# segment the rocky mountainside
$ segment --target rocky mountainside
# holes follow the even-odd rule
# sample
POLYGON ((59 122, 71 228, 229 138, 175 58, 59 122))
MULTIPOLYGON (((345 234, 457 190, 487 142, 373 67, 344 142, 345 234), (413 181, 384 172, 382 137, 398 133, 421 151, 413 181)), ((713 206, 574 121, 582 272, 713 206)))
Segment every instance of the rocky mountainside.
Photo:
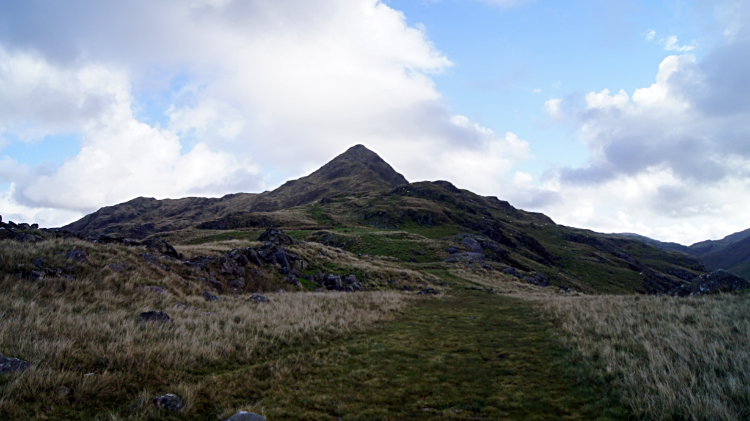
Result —
POLYGON ((158 200, 153 198, 140 197, 117 205, 105 207, 61 228, 90 238, 102 234, 117 234, 132 238, 139 239, 155 233, 182 229, 238 212, 269 212, 313 202, 329 195, 348 192, 371 191, 389 189, 409 182, 375 153, 361 145, 355 145, 307 177, 289 181, 273 191, 256 194, 242 193, 232 194, 219 198, 206 198, 194 197, 158 200))
POLYGON ((666 251, 673 251, 687 254, 696 258, 710 270, 724 269, 746 279, 750 280, 750 229, 729 235, 720 240, 707 240, 686 246, 675 243, 663 242, 635 234, 615 234, 615 236, 637 239, 645 243, 666 251))
POLYGON ((495 197, 484 197, 459 188, 447 181, 410 183, 377 155, 363 146, 356 145, 307 177, 287 182, 274 191, 257 194, 240 193, 217 199, 197 198, 162 200, 140 198, 115 206, 104 208, 64 228, 88 237, 104 234, 141 238, 156 234, 180 244, 198 244, 226 239, 242 239, 270 226, 282 226, 298 239, 348 251, 365 259, 369 256, 393 259, 421 271, 425 264, 434 269, 448 267, 462 268, 481 278, 510 277, 541 287, 555 285, 560 288, 588 292, 623 293, 667 293, 706 272, 706 268, 695 258, 685 254, 666 251, 632 238, 612 236, 558 225, 545 215, 521 210, 495 197))

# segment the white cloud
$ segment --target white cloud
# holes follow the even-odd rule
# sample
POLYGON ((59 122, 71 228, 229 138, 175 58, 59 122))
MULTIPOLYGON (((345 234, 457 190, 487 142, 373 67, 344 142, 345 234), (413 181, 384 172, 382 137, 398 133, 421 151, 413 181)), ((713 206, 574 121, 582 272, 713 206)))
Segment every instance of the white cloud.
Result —
POLYGON ((652 30, 650 30, 646 33, 645 38, 648 41, 652 41, 654 38, 656 34, 656 31, 652 30))
POLYGON ((696 47, 689 45, 679 45, 679 41, 677 36, 672 36, 660 40, 660 44, 663 46, 666 51, 673 51, 682 53, 692 51, 696 47))
POLYGON ((502 137, 462 116, 450 114, 430 78, 452 64, 426 37, 424 27, 409 27, 403 14, 376 0, 283 0, 272 2, 261 0, 177 0, 120 2, 91 0, 64 5, 53 3, 43 9, 0 6, 0 20, 7 34, 0 39, 0 130, 33 139, 50 134, 79 133, 83 140, 80 152, 56 168, 42 170, 33 168, 5 176, 15 185, 12 197, 19 209, 64 209, 83 213, 137 196, 176 197, 194 194, 213 195, 271 188, 289 178, 303 175, 355 143, 364 143, 382 155, 409 178, 451 178, 462 186, 491 193, 516 162, 530 158, 529 145, 510 132, 502 137), (165 127, 147 124, 137 116, 134 88, 170 98, 164 107, 165 127), (33 13, 34 19, 16 19, 33 13))
MULTIPOLYGON (((659 66, 655 82, 650 86, 634 90, 630 96, 623 89, 613 95, 607 90, 585 94, 581 103, 572 98, 563 109, 560 100, 546 101, 545 108, 553 120, 573 124, 589 153, 588 163, 581 168, 562 168, 549 174, 536 194, 555 193, 555 200, 538 203, 536 209, 545 211, 558 222, 605 232, 635 232, 662 240, 688 244, 709 238, 716 239, 750 227, 746 210, 750 204, 750 133, 746 122, 750 120, 750 99, 745 88, 750 82, 750 64, 746 59, 750 53, 750 33, 742 26, 697 60, 692 54, 673 55, 665 58, 659 66)), ((675 36, 663 42, 672 51, 690 51, 692 47, 680 46, 675 36)), ((531 204, 536 199, 533 195, 522 199, 531 204)))

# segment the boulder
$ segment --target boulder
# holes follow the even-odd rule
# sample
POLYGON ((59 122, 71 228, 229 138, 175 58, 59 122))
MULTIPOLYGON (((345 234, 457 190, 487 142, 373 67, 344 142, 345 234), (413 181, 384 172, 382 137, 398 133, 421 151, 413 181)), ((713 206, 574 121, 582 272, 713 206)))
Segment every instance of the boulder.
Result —
POLYGON ((534 285, 542 287, 546 287, 550 286, 550 281, 543 273, 537 272, 532 276, 525 276, 521 279, 534 285))
POLYGON ((44 265, 44 259, 40 257, 40 258, 35 259, 32 263, 32 265, 38 268, 42 268, 44 265))
POLYGON ((0 229, 0 240, 8 239, 12 239, 15 237, 15 233, 10 229, 3 227, 1 228, 0 229))
POLYGON ((141 244, 145 246, 149 250, 155 252, 178 259, 182 259, 183 255, 177 252, 176 249, 164 240, 156 237, 152 237, 142 241, 141 244))
POLYGON ((669 295, 676 296, 701 295, 708 295, 723 292, 735 291, 750 288, 750 282, 733 274, 733 273, 721 269, 713 272, 695 277, 690 285, 683 285, 675 288, 669 291, 669 295))
POLYGON ((253 413, 244 411, 240 411, 234 415, 226 420, 224 421, 266 421, 266 418, 260 415, 253 413))
POLYGON ((502 272, 502 273, 513 276, 517 278, 521 278, 521 275, 519 271, 515 268, 511 267, 506 267, 502 272))
POLYGON ((158 286, 143 286, 136 288, 137 290, 147 292, 159 294, 166 292, 167 291, 163 288, 158 286))
POLYGON ((426 287, 419 292, 418 295, 438 295, 439 293, 438 291, 432 288, 426 287))
POLYGON ((41 271, 32 271, 28 273, 27 278, 31 280, 43 280, 45 276, 45 272, 41 271))
POLYGON ((16 233, 14 239, 19 242, 31 243, 35 243, 43 241, 43 237, 39 236, 40 235, 35 235, 24 233, 16 233))
POLYGON ((173 411, 175 412, 180 410, 184 405, 180 397, 173 394, 166 394, 162 396, 153 397, 152 401, 158 408, 173 411))
POLYGON ((266 297, 262 295, 255 293, 251 295, 248 300, 257 302, 259 303, 270 302, 270 300, 266 297))
POLYGON ((87 255, 86 254, 85 250, 79 249, 71 249, 66 253, 65 257, 66 259, 75 261, 79 263, 88 263, 87 255))
POLYGON ((294 244, 294 239, 286 234, 281 230, 276 228, 270 228, 265 231, 259 236, 258 241, 271 243, 277 245, 289 245, 294 244))
POLYGON ((139 321, 142 322, 163 322, 161 323, 172 321, 169 315, 163 312, 159 311, 147 311, 149 312, 144 312, 139 315, 139 321))
POLYGON ((121 262, 114 262, 116 263, 111 263, 104 267, 114 272, 120 273, 125 271, 127 270, 127 266, 125 263, 121 262))
POLYGON ((218 300, 218 296, 214 295, 207 291, 205 291, 202 293, 202 297, 207 301, 213 301, 218 300))
POLYGON ((236 278, 238 279, 231 280, 227 282, 228 287, 233 289, 234 290, 240 290, 244 289, 246 284, 244 278, 236 278))
POLYGON ((465 237, 462 242, 462 246, 468 248, 471 252, 476 253, 483 253, 483 250, 481 246, 478 241, 477 241, 473 238, 469 237, 465 237))
POLYGON ((5 357, 0 353, 0 374, 5 374, 27 370, 30 367, 30 363, 16 358, 5 357))

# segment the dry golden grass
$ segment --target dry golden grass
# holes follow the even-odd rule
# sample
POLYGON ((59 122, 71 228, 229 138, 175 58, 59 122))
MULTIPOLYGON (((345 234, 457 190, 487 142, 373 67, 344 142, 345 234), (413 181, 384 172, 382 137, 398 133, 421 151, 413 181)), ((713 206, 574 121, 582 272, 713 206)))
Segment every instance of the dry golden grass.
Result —
POLYGON ((35 281, 7 274, 0 277, 0 353, 28 361, 33 365, 27 372, 5 376, 0 383, 0 419, 32 419, 56 408, 66 407, 70 402, 98 404, 131 401, 134 412, 125 415, 113 413, 107 419, 148 419, 154 410, 149 399, 157 394, 176 393, 186 399, 188 407, 181 412, 189 415, 193 397, 200 392, 205 394, 206 379, 196 380, 196 373, 209 373, 231 367, 252 365, 279 350, 325 340, 370 326, 375 322, 389 318, 407 305, 412 297, 397 292, 331 293, 268 293, 269 303, 259 303, 248 299, 248 295, 230 296, 209 303, 199 295, 206 286, 143 263, 137 256, 141 249, 57 240, 34 245, 1 242, 0 265, 5 269, 42 257, 53 266, 71 264, 59 253, 74 247, 86 249, 90 263, 76 266, 76 281, 53 278, 35 281), (151 310, 165 311, 173 320, 168 323, 138 323, 139 313, 151 310), (99 268, 114 261, 122 261, 133 266, 129 271, 118 273, 99 268), (168 290, 160 294, 136 289, 144 285, 157 285, 168 290), (63 387, 71 391, 69 395, 60 394, 63 387), (189 307, 174 307, 177 301, 189 307))
POLYGON ((592 365, 592 375, 607 382, 611 382, 639 418, 652 420, 744 420, 750 418, 750 300, 747 296, 720 295, 712 296, 681 298, 646 296, 595 296, 547 298, 541 301, 541 306, 557 329, 557 336, 564 345, 575 350, 580 362, 592 365))

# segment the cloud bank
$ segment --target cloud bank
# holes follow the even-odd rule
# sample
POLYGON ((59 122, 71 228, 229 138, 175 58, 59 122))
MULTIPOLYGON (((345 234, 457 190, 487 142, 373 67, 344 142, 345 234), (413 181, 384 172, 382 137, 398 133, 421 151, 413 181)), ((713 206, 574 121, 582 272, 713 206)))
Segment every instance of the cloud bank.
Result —
POLYGON ((61 224, 93 210, 139 196, 174 197, 260 191, 309 172, 352 145, 360 142, 377 151, 411 180, 449 178, 459 184, 492 193, 516 161, 529 158, 528 144, 512 133, 501 136, 449 111, 430 78, 453 64, 427 38, 422 29, 409 26, 403 14, 376 0, 252 0, 132 1, 84 1, 72 3, 33 1, 0 5, 0 129, 4 136, 28 142, 73 132, 83 138, 80 152, 55 168, 30 168, 6 156, 0 182, 11 184, 4 197, 4 209, 25 209, 19 217, 38 217, 34 209, 66 210, 39 223, 61 224), (145 115, 143 109, 162 107, 145 115))
MULTIPOLYGON (((740 25, 733 18, 731 30, 725 31, 723 39, 699 59, 688 53, 692 48, 678 46, 676 36, 664 42, 667 50, 685 53, 666 57, 659 66, 655 82, 630 94, 622 90, 613 94, 608 90, 588 93, 582 98, 557 98, 545 102, 545 109, 554 120, 575 127, 589 154, 589 164, 580 168, 561 168, 546 178, 546 188, 566 199, 558 205, 549 206, 549 211, 568 224, 613 231, 636 230, 644 234, 685 243, 718 237, 750 227, 750 218, 745 210, 750 204, 750 49, 750 34, 746 24, 740 25)), ((747 17, 749 7, 737 5, 733 12, 747 17)))

